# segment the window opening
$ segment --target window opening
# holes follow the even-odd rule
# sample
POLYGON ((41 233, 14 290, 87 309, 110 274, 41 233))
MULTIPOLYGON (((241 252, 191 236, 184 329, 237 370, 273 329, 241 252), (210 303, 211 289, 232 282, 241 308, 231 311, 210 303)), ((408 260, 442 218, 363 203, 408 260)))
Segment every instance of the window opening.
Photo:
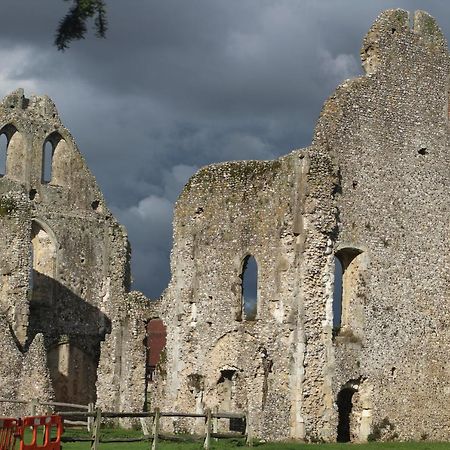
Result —
MULTIPOLYGON (((233 395, 236 388, 234 384, 237 378, 237 369, 222 369, 220 372, 220 376, 217 382, 217 393, 219 401, 219 406, 221 410, 228 411, 232 411, 234 406, 233 395)), ((230 418, 228 427, 229 431, 241 432, 245 432, 245 420, 241 418, 230 418)))
POLYGON ((242 272, 242 306, 243 316, 245 320, 250 321, 256 320, 257 313, 258 269, 256 260, 252 255, 245 257, 242 272))
POLYGON ((52 173, 52 164, 53 154, 54 148, 52 143, 48 139, 44 145, 43 151, 42 174, 42 183, 48 183, 51 181, 52 173))
POLYGON ((37 222, 32 222, 32 236, 30 252, 30 277, 29 282, 31 301, 49 305, 52 302, 54 279, 56 252, 55 244, 50 236, 37 222))
POLYGON ((7 137, 5 133, 4 133, 0 135, 0 176, 4 176, 6 173, 6 165, 7 153, 8 141, 7 137))
POLYGON ((340 329, 348 325, 349 319, 348 315, 352 296, 354 293, 357 285, 359 273, 359 260, 358 256, 362 253, 361 250, 354 248, 344 248, 337 252, 334 259, 334 281, 333 304, 333 330, 334 334, 339 333, 340 329))
POLYGON ((343 268, 341 262, 338 257, 335 256, 334 261, 335 266, 334 273, 334 283, 333 306, 333 330, 338 332, 341 326, 342 312, 342 294, 343 288, 342 284, 343 280, 343 268))

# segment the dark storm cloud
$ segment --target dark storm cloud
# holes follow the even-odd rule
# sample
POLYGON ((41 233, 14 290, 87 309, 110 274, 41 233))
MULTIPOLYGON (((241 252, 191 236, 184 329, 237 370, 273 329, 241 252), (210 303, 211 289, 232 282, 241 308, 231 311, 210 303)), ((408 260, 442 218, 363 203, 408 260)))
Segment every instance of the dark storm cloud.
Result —
POLYGON ((155 298, 167 284, 171 233, 172 205, 186 180, 200 166, 214 162, 237 159, 270 159, 309 144, 322 103, 344 79, 360 74, 359 52, 363 36, 381 10, 388 8, 425 9, 435 16, 448 34, 447 23, 450 6, 446 2, 333 0, 108 0, 109 29, 106 41, 93 38, 74 43, 66 53, 57 52, 52 45, 54 30, 71 3, 60 0, 4 0, 0 33, 0 87, 3 94, 20 86, 29 93, 46 93, 53 98, 67 127, 71 130, 115 213, 128 230, 133 250, 133 270, 135 286, 155 298))

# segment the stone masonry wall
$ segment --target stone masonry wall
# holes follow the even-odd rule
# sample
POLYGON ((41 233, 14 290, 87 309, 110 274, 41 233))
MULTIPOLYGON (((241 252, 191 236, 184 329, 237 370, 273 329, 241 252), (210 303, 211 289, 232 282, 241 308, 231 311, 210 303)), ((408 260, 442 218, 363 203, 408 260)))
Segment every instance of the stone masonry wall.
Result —
POLYGON ((352 432, 354 440, 365 439, 372 430, 382 438, 449 440, 447 425, 450 418, 447 406, 450 393, 449 362, 449 262, 450 254, 449 231, 449 198, 448 101, 449 58, 446 42, 434 19, 422 11, 417 12, 411 26, 407 11, 391 10, 382 14, 366 36, 361 54, 366 75, 344 83, 326 103, 316 129, 314 143, 329 148, 339 167, 341 180, 337 201, 339 213, 339 232, 334 247, 336 252, 354 249, 362 252, 343 289, 349 309, 347 320, 334 340, 333 397, 337 398, 339 390, 350 383, 357 387, 353 402, 352 432))
MULTIPOLYGON (((366 76, 344 82, 324 105, 311 147, 272 162, 232 162, 203 168, 188 182, 175 208, 171 281, 158 306, 168 329, 167 344, 153 401, 165 408, 202 411, 207 407, 248 412, 255 435, 269 439, 342 440, 363 441, 369 439, 448 439, 449 353, 448 339, 449 259, 449 164, 448 160, 449 60, 446 42, 433 18, 419 10, 411 26, 407 11, 393 10, 382 13, 366 36, 361 54, 366 76), (255 322, 242 319, 241 290, 243 260, 251 254, 258 262, 258 312, 255 322), (335 270, 338 258, 343 266, 342 293, 338 292, 340 275, 335 270), (342 294, 342 313, 336 307, 342 294)), ((178 430, 193 430, 200 425, 186 421, 165 424, 178 430)))
MULTIPOLYGON (((9 343, 0 342, 0 348, 15 345, 17 349, 11 355, 25 361, 2 378, 0 389, 10 396, 22 394, 9 388, 22 372, 26 374, 26 361, 36 359, 27 354, 33 347, 36 335, 41 332, 46 351, 46 364, 36 374, 35 386, 44 386, 49 372, 51 379, 51 388, 56 400, 84 404, 97 401, 112 408, 116 400, 108 403, 109 391, 126 390, 120 377, 111 384, 106 374, 114 372, 116 363, 111 357, 117 350, 118 344, 110 332, 126 320, 128 309, 124 307, 129 285, 129 247, 126 233, 106 208, 103 197, 67 129, 62 125, 54 104, 46 97, 25 98, 21 89, 4 98, 0 106, 0 133, 7 136, 6 171, 0 178, 0 227, 2 231, 0 271, 0 312, 4 315, 10 335, 9 343), (106 346, 107 352, 101 353, 101 342, 106 346), (99 363, 102 369, 101 376, 96 376, 99 363)), ((127 407, 142 408, 144 384, 135 387, 140 396, 130 393, 127 407)), ((139 353, 134 360, 144 365, 145 357, 139 358, 139 353)), ((43 387, 40 398, 48 397, 43 387)))
MULTIPOLYGON (((174 246, 172 256, 172 281, 162 300, 162 318, 168 326, 165 370, 163 408, 202 412, 206 407, 249 412, 255 432, 260 437, 278 439, 305 437, 305 433, 316 433, 315 427, 292 431, 289 425, 302 415, 320 423, 325 400, 322 380, 325 362, 321 354, 317 360, 311 357, 321 352, 325 301, 323 273, 329 259, 316 257, 325 253, 334 222, 331 195, 334 179, 332 166, 327 158, 311 149, 291 154, 274 162, 235 162, 210 166, 199 171, 189 182, 177 202, 174 221, 174 246), (243 260, 251 254, 258 263, 258 292, 256 321, 244 320, 242 309, 242 280, 243 260), (309 393, 299 397, 295 389, 309 393)), ((184 421, 174 423, 175 430, 195 428, 195 424, 184 421)))

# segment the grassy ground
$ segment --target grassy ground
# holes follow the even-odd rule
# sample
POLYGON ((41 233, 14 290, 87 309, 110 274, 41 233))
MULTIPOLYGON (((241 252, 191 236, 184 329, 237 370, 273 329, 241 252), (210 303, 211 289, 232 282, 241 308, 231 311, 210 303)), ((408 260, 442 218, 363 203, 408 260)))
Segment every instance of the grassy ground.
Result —
MULTIPOLYGON (((289 442, 275 443, 255 444, 255 450, 361 450, 446 450, 450 449, 450 443, 431 443, 425 442, 411 443, 397 443, 399 442, 385 443, 349 444, 304 444, 289 442)), ((151 442, 141 442, 137 443, 99 443, 100 450, 149 450, 151 446, 151 442)), ((202 441, 192 442, 172 442, 160 441, 158 444, 158 449, 163 450, 202 450, 202 441)), ((231 439, 216 441, 213 439, 211 443, 212 450, 231 450, 235 449, 244 450, 246 449, 244 440, 231 439)), ((141 433, 133 430, 128 431, 124 430, 102 430, 101 434, 101 438, 108 439, 122 437, 136 437, 141 436, 141 433)), ((90 442, 81 442, 77 443, 63 443, 64 450, 89 450, 90 446, 90 442)), ((85 434, 70 429, 65 432, 64 436, 88 436, 85 434)))

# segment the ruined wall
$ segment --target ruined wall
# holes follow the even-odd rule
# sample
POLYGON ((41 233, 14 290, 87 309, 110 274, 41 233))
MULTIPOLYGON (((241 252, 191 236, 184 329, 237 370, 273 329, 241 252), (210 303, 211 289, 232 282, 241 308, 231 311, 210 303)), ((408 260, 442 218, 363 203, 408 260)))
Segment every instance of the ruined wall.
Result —
MULTIPOLYGON (((252 426, 258 436, 274 439, 304 436, 305 430, 292 430, 290 425, 305 414, 322 427, 325 398, 323 383, 324 357, 314 361, 309 355, 321 353, 325 297, 322 273, 329 260, 318 256, 325 254, 334 219, 330 193, 334 182, 333 169, 327 157, 309 149, 272 162, 235 162, 210 166, 199 171, 188 183, 178 201, 175 209, 171 283, 162 300, 162 317, 167 325, 167 337, 164 388, 162 407, 201 412, 207 407, 227 411, 248 411, 252 419, 252 426), (242 304, 242 282, 243 262, 248 255, 254 256, 258 265, 258 291, 256 320, 246 320, 242 304), (305 359, 309 363, 307 380, 304 387, 300 379, 305 376, 305 359), (310 391, 308 397, 298 395, 297 389, 310 391)), ((189 429, 194 424, 181 421, 174 423, 175 430, 189 429)))
POLYGON ((314 144, 329 148, 340 168, 341 184, 337 199, 339 210, 339 234, 334 246, 336 251, 348 248, 361 250, 358 265, 347 284, 349 313, 346 322, 334 341, 335 363, 333 382, 334 397, 351 379, 360 389, 355 395, 352 432, 354 438, 367 436, 369 422, 380 438, 421 439, 448 439, 450 380, 448 323, 449 319, 449 209, 448 92, 449 60, 446 42, 434 20, 424 12, 417 12, 411 27, 407 12, 395 10, 383 13, 371 28, 364 41, 362 55, 366 76, 343 83, 325 105, 315 133, 314 144))
MULTIPOLYGON (((126 234, 105 206, 103 197, 68 131, 61 123, 54 105, 47 97, 25 98, 21 89, 4 99, 0 106, 0 133, 7 136, 6 169, 0 178, 0 228, 2 232, 0 271, 0 312, 4 314, 19 353, 25 353, 24 360, 31 358, 26 354, 37 333, 42 333, 45 345, 48 367, 56 400, 86 404, 96 400, 98 391, 100 401, 111 387, 106 374, 115 370, 111 354, 116 351, 117 343, 110 333, 121 326, 127 315, 127 309, 123 308, 129 283, 129 248, 126 234), (97 378, 97 366, 101 362, 103 377, 97 378), (101 342, 108 351, 101 354, 101 342)), ((0 381, 6 387, 18 377, 14 370, 6 378, 0 381)), ((143 396, 144 385, 137 387, 143 396)), ((122 381, 119 377, 115 381, 119 386, 122 381)))
MULTIPOLYGON (((324 105, 311 147, 273 162, 236 162, 210 166, 199 171, 183 190, 175 209, 171 283, 160 301, 161 315, 168 327, 167 348, 154 395, 163 408, 203 411, 205 407, 249 411, 253 429, 259 437, 273 439, 339 440, 396 439, 448 439, 449 351, 447 326, 449 319, 449 232, 448 91, 449 60, 446 43, 435 21, 425 13, 417 12, 411 27, 406 11, 395 10, 382 13, 366 36, 361 56, 366 75, 342 84, 324 105), (242 314, 241 281, 243 260, 251 254, 258 263, 258 313, 255 321, 246 321, 242 314), (338 314, 338 282, 334 272, 337 257, 343 266, 342 312, 338 314)), ((196 424, 182 421, 165 425, 194 431, 196 424)))

